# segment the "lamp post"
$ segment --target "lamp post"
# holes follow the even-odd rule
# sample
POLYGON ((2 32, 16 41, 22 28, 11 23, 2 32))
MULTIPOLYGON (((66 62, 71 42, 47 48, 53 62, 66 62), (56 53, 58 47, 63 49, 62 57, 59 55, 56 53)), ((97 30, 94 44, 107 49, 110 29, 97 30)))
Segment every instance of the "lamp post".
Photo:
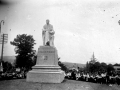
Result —
MULTIPOLYGON (((2 50, 1 54, 0 67, 0 72, 3 71, 2 63, 3 55, 3 45, 4 43, 2 39, 2 50)), ((4 20, 1 20, 0 25, 0 36, 1 34, 1 28, 2 22, 4 26, 4 20)), ((3 35, 4 35, 4 34, 3 33, 3 35)), ((2 37, 1 36, 1 38, 2 38, 2 37)), ((4 40, 4 37, 3 38, 4 40)))
POLYGON ((3 22, 3 26, 5 22, 3 21, 5 20, 1 20, 0 25, 0 34, 1 32, 1 25, 3 22))

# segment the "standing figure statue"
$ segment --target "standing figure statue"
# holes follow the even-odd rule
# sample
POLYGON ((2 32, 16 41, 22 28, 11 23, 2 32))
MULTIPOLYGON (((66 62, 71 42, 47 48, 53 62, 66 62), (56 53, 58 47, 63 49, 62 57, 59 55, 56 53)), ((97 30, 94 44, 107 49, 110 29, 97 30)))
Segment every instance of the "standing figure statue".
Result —
POLYGON ((43 27, 42 32, 43 44, 44 46, 49 45, 50 46, 54 46, 54 37, 55 31, 53 30, 53 26, 48 22, 50 22, 47 18, 46 23, 43 27))

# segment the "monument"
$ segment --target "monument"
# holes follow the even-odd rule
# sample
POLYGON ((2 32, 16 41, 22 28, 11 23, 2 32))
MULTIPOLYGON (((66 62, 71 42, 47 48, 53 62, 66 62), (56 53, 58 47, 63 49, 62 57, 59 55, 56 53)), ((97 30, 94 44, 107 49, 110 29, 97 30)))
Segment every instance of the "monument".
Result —
POLYGON ((30 82, 34 82, 49 83, 61 83, 64 79, 64 71, 62 71, 58 64, 58 55, 57 50, 54 45, 54 38, 55 30, 54 32, 53 27, 49 22, 49 20, 46 20, 46 24, 43 27, 42 34, 43 42, 43 46, 40 46, 38 49, 37 60, 36 65, 32 67, 32 70, 27 73, 27 77, 26 81, 30 82))

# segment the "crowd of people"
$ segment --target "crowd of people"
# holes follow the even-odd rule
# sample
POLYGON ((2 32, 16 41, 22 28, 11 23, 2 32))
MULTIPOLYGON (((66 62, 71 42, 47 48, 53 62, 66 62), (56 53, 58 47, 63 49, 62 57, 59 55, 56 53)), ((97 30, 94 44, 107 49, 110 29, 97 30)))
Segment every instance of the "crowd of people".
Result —
POLYGON ((93 73, 95 74, 90 73, 86 72, 88 73, 82 72, 80 72, 73 70, 67 73, 66 74, 65 78, 70 79, 83 81, 96 83, 105 84, 111 85, 114 84, 120 85, 120 75, 118 74, 113 73, 109 74, 107 72, 101 73, 93 73))
POLYGON ((0 80, 4 80, 13 79, 19 79, 26 78, 26 73, 22 72, 3 72, 5 73, 1 72, 0 75, 0 80))
MULTIPOLYGON (((110 73, 104 72, 100 73, 102 72, 92 73, 86 72, 74 70, 71 70, 65 74, 65 78, 74 80, 90 82, 102 84, 105 84, 110 85, 115 84, 120 85, 120 74, 116 73, 110 73)), ((11 79, 15 79, 26 78, 26 73, 24 72, 11 72, 13 73, 7 72, 2 73, 4 72, 0 73, 0 80, 4 80, 8 79, 6 80, 11 79)))

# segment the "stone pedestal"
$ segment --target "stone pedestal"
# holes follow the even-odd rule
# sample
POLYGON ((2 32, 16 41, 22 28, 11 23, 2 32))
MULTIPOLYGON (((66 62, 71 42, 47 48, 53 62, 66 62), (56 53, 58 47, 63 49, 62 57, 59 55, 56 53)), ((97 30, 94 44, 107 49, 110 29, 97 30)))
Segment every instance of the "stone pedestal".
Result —
POLYGON ((36 65, 32 67, 32 70, 27 73, 27 81, 30 82, 34 82, 49 83, 61 83, 64 79, 64 71, 62 71, 58 65, 58 56, 57 51, 55 47, 47 46, 40 46, 39 50, 38 48, 37 60, 36 65))

